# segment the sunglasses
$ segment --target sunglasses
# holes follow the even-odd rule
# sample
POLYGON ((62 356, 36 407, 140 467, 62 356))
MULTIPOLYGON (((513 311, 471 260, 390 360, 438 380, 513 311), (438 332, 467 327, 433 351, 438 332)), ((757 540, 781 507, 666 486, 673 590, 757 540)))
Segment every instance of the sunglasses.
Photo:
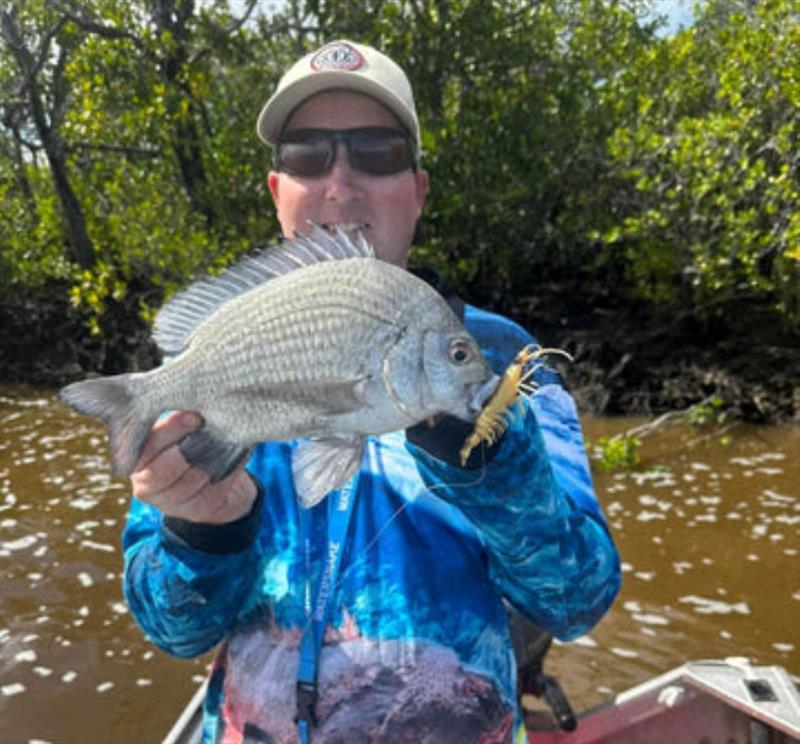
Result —
POLYGON ((345 143, 350 166, 356 170, 372 176, 386 176, 399 173, 409 168, 416 170, 415 148, 410 137, 402 131, 385 127, 364 127, 344 130, 322 129, 299 129, 286 132, 277 143, 274 154, 276 169, 297 177, 319 177, 330 171, 335 161, 338 143, 345 143))

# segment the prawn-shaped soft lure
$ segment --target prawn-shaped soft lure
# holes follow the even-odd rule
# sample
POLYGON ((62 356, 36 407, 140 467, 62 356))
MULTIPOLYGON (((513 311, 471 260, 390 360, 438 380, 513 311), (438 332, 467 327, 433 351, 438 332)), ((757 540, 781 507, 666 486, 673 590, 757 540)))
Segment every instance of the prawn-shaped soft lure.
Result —
POLYGON ((538 386, 530 379, 536 370, 542 366, 543 362, 537 361, 548 354, 561 354, 572 362, 572 357, 565 351, 554 348, 543 348, 533 345, 528 345, 519 352, 513 362, 507 367, 494 392, 482 408, 475 421, 473 431, 467 438, 459 454, 462 466, 465 465, 473 449, 482 442, 492 446, 505 431, 513 414, 509 409, 516 402, 518 413, 523 410, 520 394, 533 394, 538 386), (526 370, 528 363, 533 364, 526 370))

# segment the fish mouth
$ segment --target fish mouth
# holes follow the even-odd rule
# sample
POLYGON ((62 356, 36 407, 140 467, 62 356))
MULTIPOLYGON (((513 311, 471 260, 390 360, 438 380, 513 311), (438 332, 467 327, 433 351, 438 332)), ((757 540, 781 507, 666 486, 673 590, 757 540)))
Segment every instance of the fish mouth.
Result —
POLYGON ((500 380, 499 375, 493 374, 484 382, 468 386, 468 410, 475 415, 479 414, 485 404, 494 392, 500 380))

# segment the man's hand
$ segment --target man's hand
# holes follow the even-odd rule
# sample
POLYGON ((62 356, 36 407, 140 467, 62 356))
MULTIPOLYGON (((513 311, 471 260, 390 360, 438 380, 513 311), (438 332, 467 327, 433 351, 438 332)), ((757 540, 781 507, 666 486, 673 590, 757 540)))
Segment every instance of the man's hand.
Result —
POLYGON ((429 454, 455 467, 471 470, 483 467, 491 461, 499 447, 499 440, 489 447, 482 444, 474 449, 465 464, 461 463, 459 452, 474 426, 453 416, 443 414, 422 422, 406 430, 407 441, 424 450, 429 454))
POLYGON ((166 516, 176 517, 193 522, 220 524, 234 521, 249 513, 257 496, 257 485, 244 469, 244 463, 225 479, 213 485, 209 485, 209 476, 202 470, 191 467, 181 455, 178 444, 188 433, 202 425, 202 419, 196 412, 177 411, 158 421, 154 426, 131 478, 133 493, 138 499, 155 507, 166 516))

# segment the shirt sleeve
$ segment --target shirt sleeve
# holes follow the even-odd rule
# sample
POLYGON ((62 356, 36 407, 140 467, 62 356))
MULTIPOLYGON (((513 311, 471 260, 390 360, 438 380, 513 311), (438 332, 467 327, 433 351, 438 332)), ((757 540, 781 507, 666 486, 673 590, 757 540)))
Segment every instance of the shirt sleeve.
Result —
POLYGON ((198 656, 211 648, 229 632, 258 575, 260 563, 255 537, 263 499, 262 490, 259 486, 259 495, 250 513, 241 519, 226 525, 205 525, 167 519, 155 508, 133 498, 123 536, 125 568, 124 591, 131 612, 148 637, 160 648, 170 654, 187 658, 198 656))
MULTIPOLYGON (((620 586, 619 557, 594 492, 588 459, 575 405, 557 373, 544 364, 534 373, 537 391, 523 400, 524 413, 517 413, 483 469, 465 470, 436 456, 434 449, 418 447, 412 440, 407 443, 427 484, 437 484, 437 494, 461 509, 479 531, 487 551, 492 577, 506 597, 533 622, 565 641, 587 632, 605 614, 620 586)), ((529 332, 507 318, 467 305, 465 317, 467 328, 474 335, 493 370, 500 375, 523 347, 537 342, 529 332)))
POLYGON ((608 609, 619 588, 619 557, 599 508, 585 508, 585 495, 569 493, 557 480, 532 403, 527 402, 524 413, 514 417, 493 460, 482 470, 465 470, 447 464, 408 442, 425 483, 437 484, 437 494, 460 509, 478 530, 486 550, 491 578, 507 598, 532 621, 564 641, 586 633, 608 609))

